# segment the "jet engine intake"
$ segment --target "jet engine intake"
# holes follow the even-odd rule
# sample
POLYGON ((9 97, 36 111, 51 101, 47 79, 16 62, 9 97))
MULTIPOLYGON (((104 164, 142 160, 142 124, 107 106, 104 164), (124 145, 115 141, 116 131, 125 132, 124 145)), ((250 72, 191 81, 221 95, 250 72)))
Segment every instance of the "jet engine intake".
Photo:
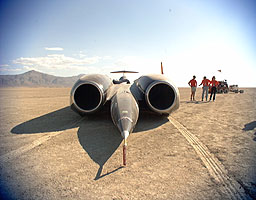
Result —
POLYGON ((98 110, 105 104, 106 100, 106 92, 111 85, 112 85, 112 81, 111 80, 108 76, 99 74, 93 74, 89 75, 86 75, 82 77, 76 82, 71 91, 70 102, 71 100, 71 107, 72 109, 80 114, 87 114, 96 112, 98 110))
POLYGON ((173 83, 164 76, 162 75, 147 75, 149 76, 144 76, 140 77, 137 81, 137 85, 140 90, 140 91, 144 93, 144 97, 147 105, 152 111, 162 114, 169 114, 173 111, 179 108, 179 91, 173 83))

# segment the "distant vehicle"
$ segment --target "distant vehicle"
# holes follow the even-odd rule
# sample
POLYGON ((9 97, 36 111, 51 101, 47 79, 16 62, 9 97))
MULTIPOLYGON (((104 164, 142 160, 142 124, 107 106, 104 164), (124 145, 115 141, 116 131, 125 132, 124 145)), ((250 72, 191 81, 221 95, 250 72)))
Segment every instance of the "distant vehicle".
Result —
POLYGON ((244 93, 244 90, 239 90, 238 85, 230 85, 229 88, 230 93, 231 92, 240 93, 244 93))
MULTIPOLYGON (((228 93, 229 92, 229 88, 227 82, 227 80, 222 80, 224 81, 219 81, 218 80, 219 84, 217 87, 217 93, 228 93)), ((209 87, 209 92, 211 92, 211 87, 209 87)))
POLYGON ((229 92, 229 88, 227 82, 227 80, 223 80, 225 81, 219 81, 219 84, 217 88, 217 93, 228 93, 229 92))

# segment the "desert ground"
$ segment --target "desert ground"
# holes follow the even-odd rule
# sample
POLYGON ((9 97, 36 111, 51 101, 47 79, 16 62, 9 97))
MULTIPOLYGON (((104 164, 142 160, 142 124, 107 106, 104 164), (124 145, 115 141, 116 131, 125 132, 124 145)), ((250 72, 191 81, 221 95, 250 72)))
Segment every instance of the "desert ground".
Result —
POLYGON ((139 121, 133 133, 128 138, 127 166, 122 168, 122 140, 107 111, 93 116, 83 118, 69 109, 69 98, 70 88, 1 88, 0 94, 0 199, 91 199, 123 200, 130 199, 251 199, 256 199, 256 88, 245 88, 243 94, 238 93, 218 94, 215 102, 201 102, 201 88, 196 91, 196 99, 200 101, 189 102, 190 88, 180 88, 181 101, 179 109, 168 117, 163 117, 146 113, 140 113, 139 121))

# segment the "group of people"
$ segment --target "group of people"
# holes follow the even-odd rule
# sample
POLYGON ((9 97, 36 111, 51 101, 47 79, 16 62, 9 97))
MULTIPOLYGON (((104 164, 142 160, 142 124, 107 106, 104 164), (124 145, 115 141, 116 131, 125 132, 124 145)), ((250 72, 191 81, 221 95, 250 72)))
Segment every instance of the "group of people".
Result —
MULTIPOLYGON (((209 86, 211 89, 211 93, 209 102, 210 101, 211 101, 213 95, 213 101, 215 101, 215 100, 217 89, 218 84, 219 84, 215 77, 216 76, 213 76, 211 81, 204 76, 202 81, 199 85, 199 86, 203 85, 202 90, 203 88, 202 95, 202 102, 204 99, 204 95, 207 102, 208 98, 209 86)), ((190 100, 193 101, 191 100, 195 101, 195 94, 197 86, 196 76, 193 76, 193 80, 192 78, 188 83, 191 88, 191 96, 190 100)))

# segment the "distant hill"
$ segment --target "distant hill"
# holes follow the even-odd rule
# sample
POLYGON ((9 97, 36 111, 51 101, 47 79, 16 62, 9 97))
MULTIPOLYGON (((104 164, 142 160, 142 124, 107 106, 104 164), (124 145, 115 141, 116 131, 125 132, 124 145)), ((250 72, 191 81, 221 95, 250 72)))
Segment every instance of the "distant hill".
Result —
POLYGON ((72 87, 73 84, 82 76, 84 76, 82 74, 77 76, 67 77, 60 77, 47 74, 43 73, 33 70, 21 74, 15 75, 0 75, 0 87, 72 87))

